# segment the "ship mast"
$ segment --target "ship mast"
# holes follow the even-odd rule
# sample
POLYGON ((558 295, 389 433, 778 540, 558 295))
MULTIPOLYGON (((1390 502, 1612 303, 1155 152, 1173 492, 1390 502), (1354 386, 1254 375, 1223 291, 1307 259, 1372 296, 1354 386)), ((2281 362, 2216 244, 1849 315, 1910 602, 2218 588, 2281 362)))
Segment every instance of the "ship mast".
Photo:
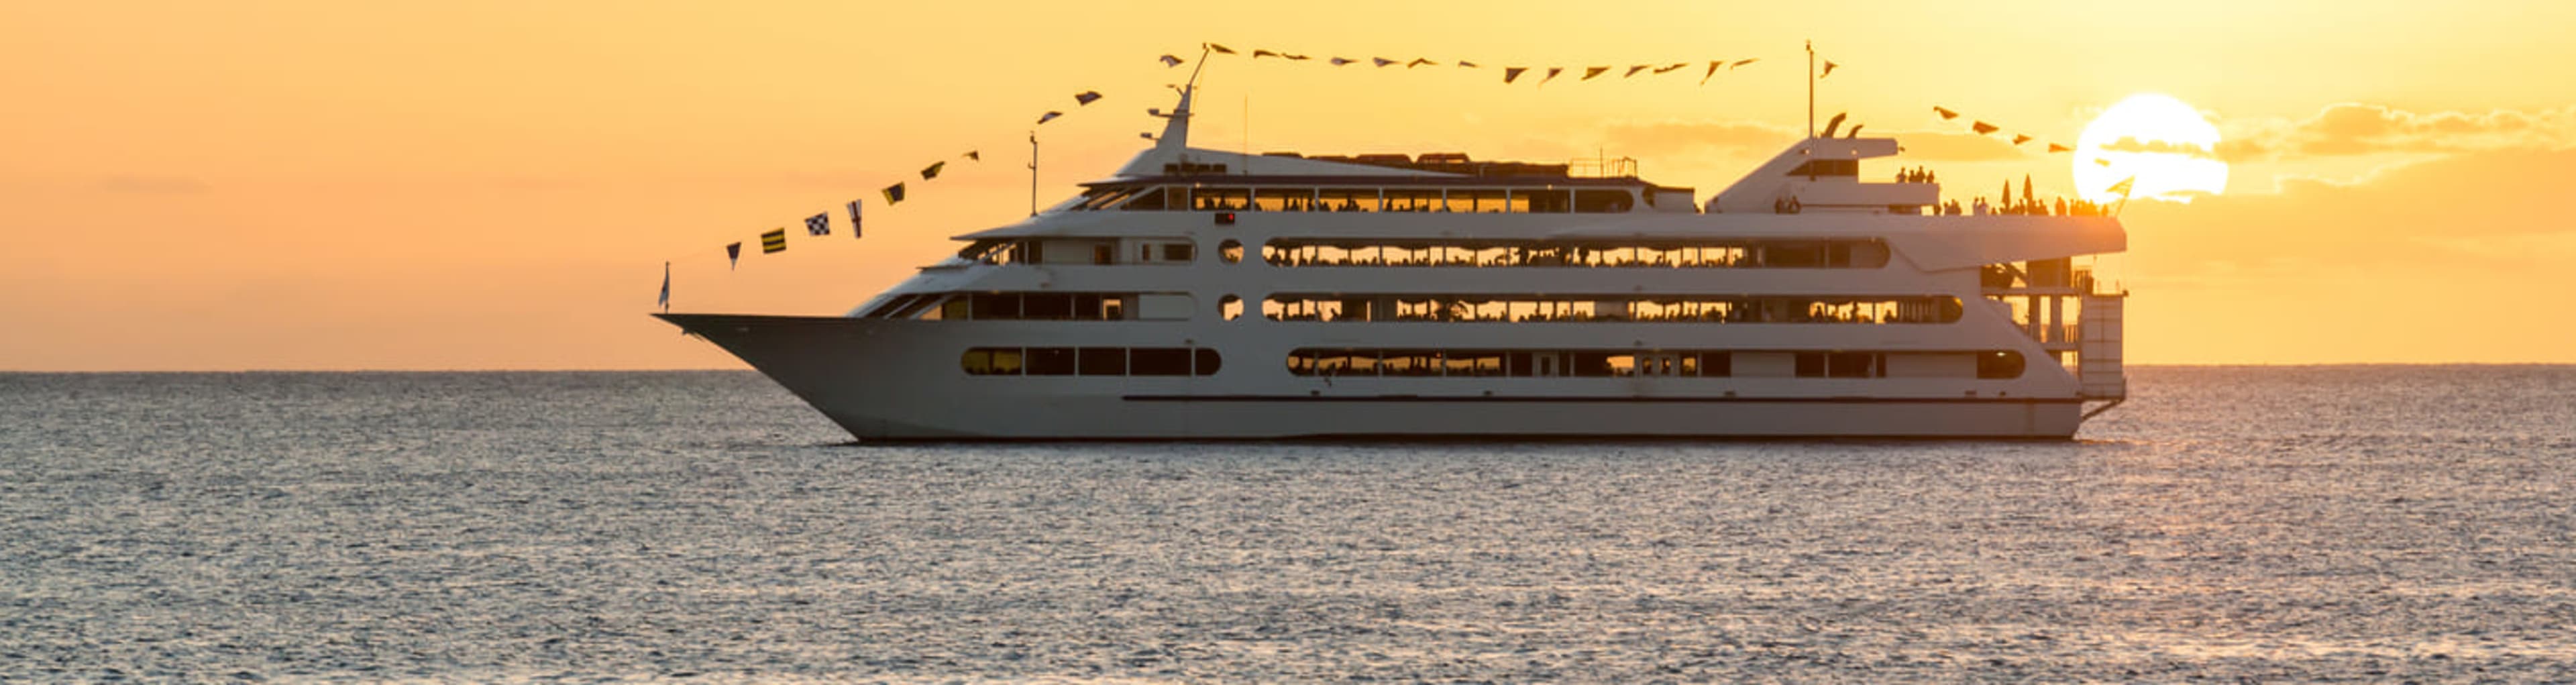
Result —
POLYGON ((1815 88, 1816 84, 1815 63, 1815 53, 1812 46, 1812 40, 1808 40, 1805 45, 1807 56, 1807 73, 1808 77, 1807 90, 1807 137, 1811 139, 1815 138, 1815 88))

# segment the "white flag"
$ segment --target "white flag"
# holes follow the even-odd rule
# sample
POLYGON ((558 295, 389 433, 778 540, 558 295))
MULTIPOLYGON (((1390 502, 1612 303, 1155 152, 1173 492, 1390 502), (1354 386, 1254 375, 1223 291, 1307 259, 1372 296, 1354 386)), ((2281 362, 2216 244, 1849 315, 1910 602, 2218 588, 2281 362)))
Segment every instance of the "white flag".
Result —
POLYGON ((861 200, 854 199, 848 202, 847 206, 850 217, 851 233, 855 239, 862 235, 861 209, 861 200))

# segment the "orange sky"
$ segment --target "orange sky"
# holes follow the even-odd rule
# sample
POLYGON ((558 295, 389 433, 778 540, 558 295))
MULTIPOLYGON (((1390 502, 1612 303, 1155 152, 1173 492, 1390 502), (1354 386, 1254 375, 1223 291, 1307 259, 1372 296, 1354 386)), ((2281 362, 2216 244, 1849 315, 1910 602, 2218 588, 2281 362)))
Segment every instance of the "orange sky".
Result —
POLYGON ((1043 3, 1019 6, 913 3, 445 2, 0 3, 0 270, 0 370, 740 368, 731 358, 648 317, 663 260, 674 260, 676 310, 836 314, 954 248, 944 238, 1024 216, 1028 121, 1088 88, 1110 97, 1044 127, 1047 202, 1122 162, 1181 77, 1151 59, 1207 41, 1315 54, 1572 67, 1760 57, 1765 61, 1698 87, 1690 77, 1502 86, 1494 72, 1222 61, 1211 67, 1194 142, 1206 147, 1343 152, 1466 151, 1481 158, 1638 157, 1647 179, 1713 192, 1790 141, 1804 121, 1800 39, 1844 66, 1824 86, 1820 107, 1899 138, 1961 198, 2028 173, 2045 192, 2072 192, 2066 160, 1963 137, 1928 111, 1935 103, 2050 140, 2072 142, 2092 114, 2134 92, 2166 92, 2200 107, 2220 128, 2233 173, 2226 195, 2128 208, 2132 252, 2116 264, 2131 290, 2127 356, 2138 363, 2576 362, 2576 322, 2561 302, 2576 284, 2576 227, 2565 199, 2576 173, 2576 5, 2561 3, 2042 2, 1567 5, 1563 3, 1043 3), (971 148, 989 161, 959 164, 899 208, 873 208, 867 240, 805 241, 728 273, 719 248, 859 196, 971 148))

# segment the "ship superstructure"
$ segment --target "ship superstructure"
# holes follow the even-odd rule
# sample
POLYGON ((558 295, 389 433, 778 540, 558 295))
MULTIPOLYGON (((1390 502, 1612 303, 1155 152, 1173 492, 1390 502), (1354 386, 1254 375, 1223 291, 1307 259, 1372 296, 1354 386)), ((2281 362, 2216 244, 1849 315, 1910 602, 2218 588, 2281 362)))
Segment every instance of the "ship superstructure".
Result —
POLYGON ((1642 181, 1629 161, 1552 164, 1480 161, 1463 154, 1321 156, 1235 153, 1188 147, 1190 96, 1186 89, 1157 144, 1079 195, 1015 224, 959 236, 963 249, 842 316, 660 315, 745 360, 861 439, 1232 439, 1326 436, 1699 436, 2070 437, 2087 417, 2123 400, 2120 294, 2101 287, 2077 258, 2125 250, 2123 228, 2110 216, 1945 212, 1939 185, 1908 176, 1897 182, 1862 182, 1862 162, 1899 154, 1894 138, 1806 137, 1702 204, 1691 189, 1642 181))

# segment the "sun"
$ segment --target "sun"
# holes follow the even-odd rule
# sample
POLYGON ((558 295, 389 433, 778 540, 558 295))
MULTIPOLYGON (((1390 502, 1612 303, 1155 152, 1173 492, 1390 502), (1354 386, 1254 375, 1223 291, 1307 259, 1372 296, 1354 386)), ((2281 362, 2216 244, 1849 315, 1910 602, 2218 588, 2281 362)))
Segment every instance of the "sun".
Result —
POLYGON ((2072 175, 2082 196, 2098 202, 2118 201, 2121 195, 2111 188, 2125 179, 2135 178, 2129 197, 2133 199, 2153 198, 2189 202, 2194 195, 2223 193, 2229 174, 2228 165, 2214 154, 2220 139, 2218 129, 2189 104, 2166 94, 2142 93, 2128 97, 2099 114, 2080 134, 2074 155, 2072 175))

